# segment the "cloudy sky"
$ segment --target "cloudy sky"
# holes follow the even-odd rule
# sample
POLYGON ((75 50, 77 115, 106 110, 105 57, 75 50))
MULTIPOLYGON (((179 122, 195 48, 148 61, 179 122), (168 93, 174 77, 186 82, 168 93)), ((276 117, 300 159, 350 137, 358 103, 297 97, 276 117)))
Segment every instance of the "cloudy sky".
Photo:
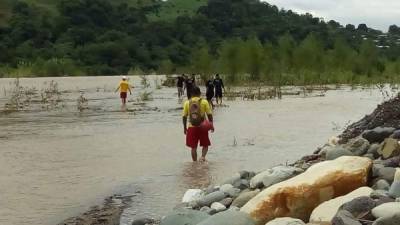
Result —
POLYGON ((318 17, 321 17, 328 21, 332 19, 341 23, 344 25, 349 23, 357 25, 361 23, 365 23, 370 27, 386 31, 390 25, 395 24, 400 25, 400 0, 265 0, 271 4, 277 5, 279 8, 290 9, 297 12, 302 13, 308 12, 318 17))

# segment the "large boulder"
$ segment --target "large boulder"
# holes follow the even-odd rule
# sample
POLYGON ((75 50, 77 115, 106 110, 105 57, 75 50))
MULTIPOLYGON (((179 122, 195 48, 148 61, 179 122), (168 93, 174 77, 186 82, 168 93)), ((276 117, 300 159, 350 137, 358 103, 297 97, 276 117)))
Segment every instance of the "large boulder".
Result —
POLYGON ((385 140, 383 139, 390 137, 388 136, 392 135, 395 130, 395 128, 385 127, 377 127, 371 130, 367 130, 363 132, 362 137, 369 141, 371 143, 380 143, 385 140))
POLYGON ((180 210, 172 212, 162 219, 160 225, 195 225, 204 220, 205 220, 210 217, 207 213, 199 211, 193 210, 180 210))
POLYGON ((251 188, 255 188, 268 187, 272 185, 280 182, 290 178, 304 171, 300 169, 295 167, 285 166, 277 166, 260 173, 253 177, 250 181, 250 186, 251 188))
POLYGON ((255 221, 246 214, 242 212, 234 210, 228 210, 223 212, 222 212, 212 216, 198 224, 196 225, 247 225, 255 225, 255 221))
POLYGON ((367 184, 367 179, 369 171, 372 165, 372 161, 366 158, 353 156, 344 156, 332 161, 321 162, 312 166, 305 172, 297 176, 290 179, 274 185, 266 189, 259 194, 242 207, 241 211, 247 213, 258 222, 256 224, 263 224, 276 218, 283 217, 291 217, 300 219, 304 221, 307 221, 313 209, 323 202, 339 196, 345 195, 367 184))
POLYGON ((284 217, 282 218, 278 218, 271 221, 266 224, 267 225, 305 225, 305 223, 301 220, 293 218, 288 217, 284 217))
MULTIPOLYGON (((390 217, 400 213, 400 202, 389 202, 391 203, 386 203, 378 206, 373 209, 372 210, 372 214, 375 218, 386 217, 390 217)), ((400 221, 399 222, 400 224, 400 221)))
POLYGON ((392 157, 400 155, 400 146, 397 139, 387 138, 383 143, 378 151, 378 152, 384 160, 385 159, 392 158, 392 157))
POLYGON ((346 195, 338 197, 323 203, 313 210, 309 221, 313 223, 324 222, 329 222, 333 219, 337 212, 340 207, 344 204, 356 198, 363 196, 369 196, 372 192, 374 190, 368 187, 362 187, 346 195))

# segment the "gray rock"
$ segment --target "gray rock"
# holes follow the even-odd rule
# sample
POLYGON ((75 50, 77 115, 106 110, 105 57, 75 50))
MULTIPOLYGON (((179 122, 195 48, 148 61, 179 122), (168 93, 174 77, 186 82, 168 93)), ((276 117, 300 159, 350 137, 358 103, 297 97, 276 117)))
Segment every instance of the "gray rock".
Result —
POLYGON ((233 200, 233 198, 226 198, 222 200, 221 199, 220 203, 227 207, 228 207, 232 204, 233 200))
POLYGON ((383 159, 387 159, 391 158, 395 156, 399 156, 400 154, 400 147, 397 139, 387 138, 382 144, 380 150, 379 148, 378 152, 382 158, 383 159))
POLYGON ((352 139, 348 142, 348 143, 344 145, 344 148, 348 150, 354 154, 354 155, 361 156, 367 153, 368 149, 370 145, 368 141, 368 140, 365 139, 361 137, 356 138, 352 139))
POLYGON ((382 179, 379 180, 374 184, 372 188, 376 190, 389 190, 390 186, 390 185, 386 180, 382 179))
POLYGON ((167 216, 162 219, 160 225, 195 225, 209 218, 210 217, 207 213, 199 211, 193 210, 178 210, 180 211, 175 211, 167 215, 167 216))
POLYGON ((386 203, 378 206, 371 210, 372 214, 375 218, 386 217, 391 217, 399 213, 400 213, 400 203, 398 202, 389 202, 391 203, 386 203))
POLYGON ((154 219, 150 218, 138 218, 140 219, 135 219, 132 223, 131 225, 141 225, 152 224, 156 222, 154 219))
POLYGON ((397 131, 394 131, 392 135, 391 134, 390 138, 399 139, 400 139, 400 130, 395 130, 397 131))
POLYGON ((281 218, 277 218, 267 223, 266 225, 305 225, 305 224, 302 220, 293 218, 285 217, 281 218))
POLYGON ((219 187, 211 186, 210 186, 204 190, 204 194, 206 195, 217 191, 219 190, 219 187))
POLYGON ((362 225, 350 212, 343 210, 339 210, 338 212, 332 220, 332 225, 362 225))
POLYGON ((201 208, 200 211, 204 212, 210 215, 213 215, 217 213, 218 212, 214 209, 209 208, 211 207, 205 206, 201 208))
POLYGON ((372 225, 399 225, 400 223, 400 212, 395 215, 388 217, 382 217, 376 220, 372 225))
POLYGON ((229 210, 222 212, 215 215, 203 221, 196 225, 255 225, 255 221, 250 218, 247 214, 239 211, 232 210, 229 210))
POLYGON ((386 167, 399 167, 400 165, 400 156, 396 156, 385 160, 383 160, 379 163, 386 167))
POLYGON ((327 150, 326 155, 326 159, 329 160, 334 160, 342 156, 354 156, 354 154, 348 150, 343 148, 344 147, 336 146, 335 147, 331 147, 331 148, 327 150))
POLYGON ((387 190, 374 190, 370 195, 371 198, 374 199, 379 199, 383 197, 389 197, 389 194, 387 190))
POLYGON ((379 156, 378 150, 380 149, 380 144, 375 144, 377 143, 370 145, 369 149, 367 151, 368 154, 371 154, 375 157, 373 158, 378 158, 379 156))
POLYGON ((240 177, 242 179, 250 179, 250 172, 248 171, 239 171, 240 177))
POLYGON ((240 180, 239 180, 232 185, 236 188, 238 188, 242 190, 246 189, 250 187, 250 181, 246 179, 242 179, 240 180))
POLYGON ((221 185, 219 189, 220 190, 224 192, 227 192, 227 190, 234 188, 232 184, 223 184, 225 185, 221 185))
POLYGON ((394 177, 396 170, 395 168, 389 167, 383 167, 378 170, 377 175, 378 178, 383 179, 391 183, 394 181, 394 177))
POLYGON ((233 206, 239 207, 239 208, 243 206, 254 197, 261 192, 259 191, 261 190, 256 189, 258 190, 250 191, 245 191, 240 194, 232 203, 232 207, 233 206))
POLYGON ((210 208, 213 209, 215 209, 217 213, 220 212, 225 211, 227 209, 226 206, 218 202, 213 202, 215 203, 212 203, 210 208))
POLYGON ((233 187, 233 185, 229 184, 225 184, 221 186, 220 189, 222 191, 227 195, 231 197, 236 197, 240 194, 241 190, 237 188, 233 187))
POLYGON ((300 169, 295 167, 285 166, 277 166, 262 172, 258 174, 250 180, 250 187, 253 188, 257 188, 268 187, 275 184, 288 179, 304 171, 300 169))
POLYGON ((354 199, 351 201, 344 204, 339 208, 342 210, 344 210, 350 212, 354 217, 358 218, 359 216, 369 212, 370 211, 376 206, 376 202, 371 198, 366 196, 362 196, 354 199))
POLYGON ((385 167, 385 166, 381 164, 381 161, 376 160, 373 162, 372 171, 372 176, 374 177, 378 177, 379 175, 379 170, 385 167))
POLYGON ((212 203, 220 201, 227 197, 227 195, 222 191, 217 191, 212 193, 211 193, 201 198, 197 201, 196 200, 196 205, 197 207, 210 206, 212 203))
POLYGON ((224 181, 222 184, 232 184, 232 185, 240 180, 241 180, 241 174, 239 173, 234 174, 232 177, 231 177, 224 181))
POLYGON ((369 143, 381 143, 386 138, 387 138, 394 133, 393 132, 397 129, 394 128, 384 127, 377 127, 372 130, 367 130, 363 132, 362 137, 369 141, 369 143))
POLYGON ((397 181, 395 180, 390 187, 389 192, 389 196, 393 197, 394 198, 399 198, 400 196, 400 181, 397 181))
POLYGON ((376 159, 375 158, 373 154, 368 154, 368 153, 364 155, 363 156, 363 157, 370 158, 372 160, 376 159))

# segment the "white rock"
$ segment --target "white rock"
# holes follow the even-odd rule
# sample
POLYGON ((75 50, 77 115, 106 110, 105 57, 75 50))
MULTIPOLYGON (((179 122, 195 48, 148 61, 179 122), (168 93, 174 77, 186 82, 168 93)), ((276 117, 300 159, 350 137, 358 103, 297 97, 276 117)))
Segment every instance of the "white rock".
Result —
POLYGON ((400 211, 400 202, 392 202, 388 203, 385 203, 376 207, 373 209, 372 210, 372 214, 375 218, 386 217, 391 217, 399 213, 400 211))
POLYGON ((301 220, 288 217, 284 217, 282 218, 278 218, 271 221, 266 224, 267 225, 305 225, 305 223, 301 220))
POLYGON ((372 160, 363 157, 351 156, 344 156, 335 160, 322 162, 312 166, 305 172, 288 180, 284 181, 267 188, 252 199, 241 208, 241 211, 248 214, 259 224, 264 224, 276 218, 283 217, 290 217, 302 219, 304 221, 308 220, 312 210, 322 203, 333 198, 347 194, 361 187, 366 186, 370 169, 372 165, 372 160))
POLYGON ((327 222, 331 222, 333 218, 336 214, 338 210, 343 204, 352 200, 356 198, 364 196, 369 196, 372 192, 374 190, 369 187, 362 187, 344 196, 341 196, 325 202, 320 205, 316 208, 313 211, 310 217, 310 223, 327 222))
POLYGON ((226 210, 226 206, 225 206, 222 204, 218 202, 213 202, 215 203, 212 203, 210 208, 213 209, 214 209, 218 212, 222 212, 222 211, 226 210))
POLYGON ((400 196, 400 168, 397 168, 396 171, 394 179, 394 181, 391 186, 389 190, 389 195, 394 198, 399 198, 400 196))
POLYGON ((182 199, 182 200, 183 203, 187 203, 196 201, 202 197, 202 190, 198 189, 188 189, 184 195, 182 199))

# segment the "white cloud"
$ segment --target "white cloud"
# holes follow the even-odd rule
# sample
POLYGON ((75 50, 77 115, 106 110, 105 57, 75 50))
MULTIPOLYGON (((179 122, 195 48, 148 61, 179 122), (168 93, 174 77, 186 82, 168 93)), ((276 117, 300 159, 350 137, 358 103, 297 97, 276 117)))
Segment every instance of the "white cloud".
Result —
POLYGON ((349 23, 357 25, 361 23, 365 23, 370 27, 382 30, 386 30, 390 25, 398 23, 400 20, 400 0, 265 0, 271 4, 276 5, 280 8, 290 9, 297 12, 302 13, 309 12, 315 16, 324 18, 325 21, 333 20, 337 21, 344 25, 349 23))

